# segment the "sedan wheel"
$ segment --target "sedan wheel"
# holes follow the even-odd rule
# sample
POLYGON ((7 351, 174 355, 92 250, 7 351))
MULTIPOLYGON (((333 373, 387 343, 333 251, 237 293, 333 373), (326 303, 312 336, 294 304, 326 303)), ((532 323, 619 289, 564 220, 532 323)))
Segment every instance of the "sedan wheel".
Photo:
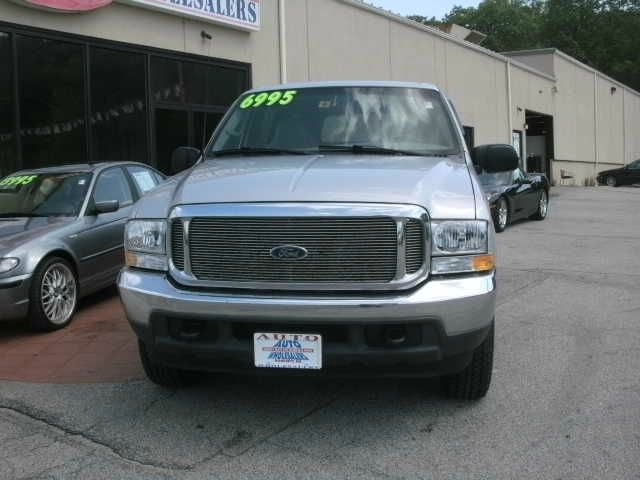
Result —
POLYGON ((509 218, 509 211, 508 204, 505 198, 501 197, 496 204, 494 216, 494 221, 495 229, 497 233, 503 232, 508 224, 509 218))
POLYGON ((616 187, 617 185, 617 179, 613 176, 609 176, 606 178, 606 182, 607 186, 612 187, 616 187))
POLYGON ((34 276, 30 301, 30 324, 34 330, 49 331, 62 328, 70 322, 77 306, 78 294, 77 280, 72 268, 66 260, 59 258, 51 258, 42 264, 34 276))

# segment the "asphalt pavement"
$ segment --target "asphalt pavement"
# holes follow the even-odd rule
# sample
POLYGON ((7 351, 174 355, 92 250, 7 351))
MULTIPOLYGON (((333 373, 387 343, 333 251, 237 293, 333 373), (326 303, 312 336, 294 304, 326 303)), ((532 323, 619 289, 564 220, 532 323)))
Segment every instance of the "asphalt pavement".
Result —
POLYGON ((8 479, 366 479, 640 479, 640 188, 554 188, 549 216, 545 222, 520 222, 499 236, 499 284, 494 381, 489 395, 477 404, 444 400, 437 381, 312 380, 296 378, 261 379, 237 377, 210 378, 196 387, 179 391, 164 390, 145 381, 77 385, 0 382, 0 479, 8 479))

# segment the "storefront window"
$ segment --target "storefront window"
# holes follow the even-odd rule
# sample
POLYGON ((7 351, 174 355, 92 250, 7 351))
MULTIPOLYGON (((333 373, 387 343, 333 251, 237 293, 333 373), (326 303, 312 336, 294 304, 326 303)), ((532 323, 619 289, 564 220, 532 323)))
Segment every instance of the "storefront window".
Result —
POLYGON ((13 91, 13 75, 10 36, 6 33, 0 32, 0 142, 0 177, 12 172, 16 169, 14 126, 13 91))
POLYGON ((184 70, 186 101, 191 104, 208 105, 216 105, 229 106, 243 92, 244 78, 244 72, 233 69, 188 62, 184 62, 183 66, 184 70))
POLYGON ((151 70, 152 80, 153 100, 157 103, 186 103, 192 105, 206 105, 229 106, 244 90, 246 86, 246 72, 242 70, 193 62, 186 62, 157 57, 153 57, 151 70))
POLYGON ((18 60, 20 84, 19 97, 23 163, 23 168, 32 168, 58 164, 87 162, 86 153, 84 63, 83 47, 80 45, 41 38, 17 35, 18 60))
POLYGON ((145 91, 145 55, 99 48, 91 48, 90 53, 91 114, 92 134, 92 161, 147 161, 147 113, 145 91))
POLYGON ((152 90, 151 95, 154 102, 159 103, 167 102, 170 103, 184 103, 185 99, 184 82, 182 68, 182 63, 176 60, 158 57, 153 56, 151 60, 151 82, 152 90))

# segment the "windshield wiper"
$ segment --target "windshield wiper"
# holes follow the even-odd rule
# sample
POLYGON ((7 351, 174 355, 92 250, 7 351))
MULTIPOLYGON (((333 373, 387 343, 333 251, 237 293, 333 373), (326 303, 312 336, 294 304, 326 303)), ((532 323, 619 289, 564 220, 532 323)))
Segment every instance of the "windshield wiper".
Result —
POLYGON ((238 147, 240 148, 225 149, 211 152, 210 157, 217 157, 237 155, 309 155, 309 153, 301 150, 288 149, 264 147, 238 147))
POLYGON ((354 144, 352 145, 319 145, 318 149, 321 151, 344 152, 348 152, 357 154, 361 153, 366 154, 386 154, 410 156, 429 156, 429 155, 414 151, 410 151, 398 149, 387 148, 379 146, 354 144))
POLYGON ((11 212, 7 213, 0 213, 0 218, 30 218, 43 217, 47 217, 50 215, 45 215, 33 213, 15 212, 11 212))

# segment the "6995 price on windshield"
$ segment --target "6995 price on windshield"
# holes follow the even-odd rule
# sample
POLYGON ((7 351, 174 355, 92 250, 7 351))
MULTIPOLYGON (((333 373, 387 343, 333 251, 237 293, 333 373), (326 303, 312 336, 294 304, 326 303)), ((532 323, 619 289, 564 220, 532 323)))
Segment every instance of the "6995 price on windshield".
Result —
POLYGON ((295 100, 297 93, 295 90, 290 90, 286 91, 264 92, 247 96, 240 104, 240 108, 244 109, 266 107, 270 107, 278 105, 282 106, 286 106, 290 104, 295 100))

